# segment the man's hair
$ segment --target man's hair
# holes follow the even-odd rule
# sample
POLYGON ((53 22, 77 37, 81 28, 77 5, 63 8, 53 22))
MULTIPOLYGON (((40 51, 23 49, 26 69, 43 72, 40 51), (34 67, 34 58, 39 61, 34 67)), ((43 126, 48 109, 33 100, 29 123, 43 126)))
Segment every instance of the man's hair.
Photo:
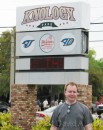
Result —
POLYGON ((67 83, 64 87, 64 91, 66 91, 68 85, 75 86, 76 86, 78 92, 77 84, 73 82, 71 82, 67 83))

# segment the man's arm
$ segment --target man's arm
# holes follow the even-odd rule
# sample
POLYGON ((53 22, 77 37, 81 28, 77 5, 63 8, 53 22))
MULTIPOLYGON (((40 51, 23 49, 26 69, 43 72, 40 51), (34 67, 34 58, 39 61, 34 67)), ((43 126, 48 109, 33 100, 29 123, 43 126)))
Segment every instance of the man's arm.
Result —
POLYGON ((50 130, 57 130, 57 127, 53 125, 52 124, 50 130))
POLYGON ((91 124, 89 124, 85 126, 85 130, 92 130, 92 128, 91 124))

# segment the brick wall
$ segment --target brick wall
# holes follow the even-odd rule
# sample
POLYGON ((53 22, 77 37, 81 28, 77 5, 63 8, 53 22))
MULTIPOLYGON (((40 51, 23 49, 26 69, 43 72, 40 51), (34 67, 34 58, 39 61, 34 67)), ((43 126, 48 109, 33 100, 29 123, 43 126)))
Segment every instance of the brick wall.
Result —
POLYGON ((11 88, 11 110, 10 108, 11 114, 11 121, 13 125, 17 125, 19 126, 24 130, 31 130, 31 127, 34 123, 35 125, 35 120, 36 104, 36 97, 37 93, 36 90, 36 86, 21 85, 17 84, 19 85, 12 85, 11 88))
POLYGON ((78 85, 78 94, 79 92, 78 97, 78 101, 82 102, 83 103, 89 107, 89 109, 91 109, 92 101, 92 86, 90 85, 78 85))

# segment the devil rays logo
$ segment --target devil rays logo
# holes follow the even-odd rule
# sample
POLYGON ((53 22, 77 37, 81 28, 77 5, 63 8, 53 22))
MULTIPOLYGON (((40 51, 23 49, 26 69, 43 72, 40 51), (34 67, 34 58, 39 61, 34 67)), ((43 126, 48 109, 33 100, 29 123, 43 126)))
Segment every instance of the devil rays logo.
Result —
POLYGON ((29 53, 33 51, 35 45, 35 41, 34 38, 28 35, 29 36, 25 36, 21 39, 20 43, 21 49, 23 53, 29 53))
POLYGON ((68 52, 73 50, 76 44, 76 39, 72 33, 66 33, 61 37, 60 42, 60 46, 62 50, 68 52))
POLYGON ((74 41, 74 38, 65 38, 60 42, 63 42, 63 46, 67 46, 71 45, 74 41))

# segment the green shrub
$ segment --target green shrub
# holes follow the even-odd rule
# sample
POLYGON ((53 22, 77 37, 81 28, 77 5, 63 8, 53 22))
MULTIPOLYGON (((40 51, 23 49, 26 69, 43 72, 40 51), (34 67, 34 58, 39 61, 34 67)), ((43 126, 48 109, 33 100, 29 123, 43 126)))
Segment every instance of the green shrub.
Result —
POLYGON ((11 114, 9 113, 0 113, 0 130, 23 130, 17 126, 13 126, 10 121, 11 121, 11 114))
POLYGON ((51 124, 50 123, 50 119, 47 115, 43 120, 38 121, 35 126, 32 126, 32 130, 50 130, 51 124))
POLYGON ((6 125, 6 124, 2 126, 0 130, 23 130, 17 126, 13 126, 13 125, 9 123, 9 124, 6 125))
POLYGON ((1 127, 10 123, 11 118, 9 117, 11 117, 10 114, 11 113, 1 113, 0 111, 0 127, 1 127))
POLYGON ((99 119, 94 119, 94 122, 92 124, 92 129, 95 130, 103 130, 103 120, 99 119))

